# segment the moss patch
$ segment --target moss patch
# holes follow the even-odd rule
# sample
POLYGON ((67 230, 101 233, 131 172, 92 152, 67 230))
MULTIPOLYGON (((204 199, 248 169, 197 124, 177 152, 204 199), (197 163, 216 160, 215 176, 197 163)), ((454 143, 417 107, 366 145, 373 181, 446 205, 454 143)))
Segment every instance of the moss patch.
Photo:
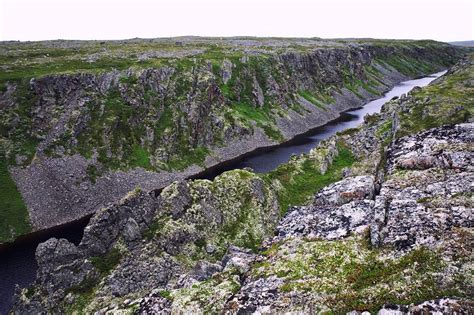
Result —
POLYGON ((19 235, 28 233, 31 229, 27 208, 22 197, 9 173, 3 148, 0 144, 0 224, 0 242, 12 241, 19 235))
POLYGON ((95 256, 90 258, 91 262, 94 266, 101 274, 105 275, 109 273, 120 261, 122 255, 119 249, 117 248, 112 248, 107 254, 100 256, 95 256))
MULTIPOLYGON (((410 104, 410 111, 400 114, 400 127, 396 134, 397 138, 424 130, 445 125, 450 125, 468 121, 473 116, 474 112, 474 74, 473 67, 471 66, 457 71, 444 77, 439 81, 411 94, 413 97, 410 104)), ((474 55, 470 57, 474 60, 474 55)))
POLYGON ((240 289, 240 283, 239 276, 231 271, 221 273, 210 279, 193 284, 190 288, 185 288, 173 291, 171 295, 173 302, 173 310, 179 312, 187 311, 209 313, 209 314, 220 313, 228 299, 240 289))
POLYGON ((253 266, 253 277, 267 277, 275 275, 284 280, 284 284, 279 288, 280 292, 304 292, 315 295, 314 304, 322 309, 328 308, 333 312, 342 314, 353 310, 374 312, 386 303, 409 304, 440 297, 447 292, 439 287, 437 283, 437 273, 443 269, 443 263, 436 253, 424 248, 417 249, 399 258, 387 258, 383 250, 371 249, 361 237, 351 237, 347 239, 334 241, 314 240, 289 240, 280 245, 277 250, 267 255, 270 263, 253 266))

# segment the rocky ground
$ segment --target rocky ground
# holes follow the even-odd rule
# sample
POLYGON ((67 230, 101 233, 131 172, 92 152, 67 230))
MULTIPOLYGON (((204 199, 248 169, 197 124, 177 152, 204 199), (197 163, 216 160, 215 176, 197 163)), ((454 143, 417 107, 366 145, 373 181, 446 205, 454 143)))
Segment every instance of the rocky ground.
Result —
POLYGON ((224 173, 213 180, 178 181, 167 187, 157 196, 138 189, 123 197, 120 202, 100 210, 93 216, 78 247, 65 240, 51 239, 39 246, 36 253, 39 269, 33 287, 17 291, 13 312, 18 314, 43 312, 168 314, 173 313, 271 313, 286 312, 356 314, 367 311, 383 314, 432 313, 468 314, 474 312, 473 289, 473 191, 474 125, 472 118, 474 99, 474 66, 472 56, 460 62, 432 84, 386 103, 381 113, 368 116, 360 127, 342 132, 322 143, 308 154, 296 157, 269 174, 257 175, 248 170, 236 170, 224 173))
POLYGON ((276 144, 337 117, 342 111, 359 106, 402 80, 438 71, 451 65, 460 58, 464 49, 433 41, 345 40, 236 38, 226 39, 197 38, 97 42, 63 41, 23 43, 8 42, 0 44, 0 58, 2 70, 0 74, 0 170, 9 186, 0 191, 0 204, 6 213, 0 221, 0 242, 12 240, 19 235, 76 220, 120 200, 123 195, 139 186, 145 191, 161 188, 176 180, 183 179, 204 169, 258 148, 276 144))

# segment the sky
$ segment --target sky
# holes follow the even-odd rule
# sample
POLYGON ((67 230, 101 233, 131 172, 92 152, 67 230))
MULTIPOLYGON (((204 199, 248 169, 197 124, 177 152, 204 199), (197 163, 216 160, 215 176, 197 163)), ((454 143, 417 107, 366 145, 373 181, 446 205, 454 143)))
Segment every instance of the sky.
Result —
POLYGON ((470 0, 213 0, 0 0, 0 40, 98 39, 108 39, 149 38, 194 35, 201 36, 255 36, 343 38, 358 37, 405 39, 433 39, 443 41, 474 40, 474 1, 470 0))

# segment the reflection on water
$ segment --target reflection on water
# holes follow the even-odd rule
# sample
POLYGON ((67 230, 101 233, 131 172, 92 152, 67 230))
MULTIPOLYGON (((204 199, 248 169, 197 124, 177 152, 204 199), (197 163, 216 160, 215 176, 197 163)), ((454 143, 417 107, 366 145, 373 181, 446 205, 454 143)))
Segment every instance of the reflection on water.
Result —
MULTIPOLYGON (((425 78, 403 82, 399 84, 381 98, 368 103, 361 108, 343 113, 339 118, 323 126, 316 128, 306 135, 297 137, 288 143, 263 152, 258 152, 240 160, 226 165, 209 172, 201 178, 212 178, 227 170, 249 167, 260 173, 271 171, 279 165, 288 161, 292 154, 307 153, 318 144, 321 140, 326 139, 340 131, 358 126, 362 122, 365 115, 379 112, 383 104, 392 98, 406 93, 416 86, 424 86, 446 72, 440 72, 425 78)), ((14 247, 0 249, 0 314, 6 314, 11 306, 15 283, 26 288, 35 278, 37 266, 34 256, 37 245, 51 237, 64 238, 76 244, 80 242, 84 229, 89 219, 55 229, 37 237, 16 243, 14 247)))

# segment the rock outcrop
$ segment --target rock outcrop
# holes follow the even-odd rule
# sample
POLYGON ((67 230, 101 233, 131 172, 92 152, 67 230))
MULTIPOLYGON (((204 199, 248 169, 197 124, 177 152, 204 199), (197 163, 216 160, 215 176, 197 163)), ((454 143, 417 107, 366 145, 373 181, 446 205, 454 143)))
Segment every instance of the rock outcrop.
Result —
MULTIPOLYGON (((474 124, 470 123, 433 129, 418 134, 397 139, 390 148, 387 160, 387 176, 378 194, 375 190, 373 176, 349 177, 325 188, 317 194, 313 205, 291 208, 276 229, 278 235, 265 243, 267 254, 263 255, 245 280, 240 291, 227 305, 230 312, 324 311, 332 309, 350 311, 351 307, 365 309, 375 300, 384 301, 384 291, 395 299, 405 300, 405 295, 418 290, 428 295, 433 294, 431 290, 438 290, 441 298, 451 290, 467 297, 473 289, 472 284, 466 277, 472 269, 472 257, 468 252, 473 240, 472 227, 474 222, 472 192, 473 173, 472 169, 474 124), (438 163, 399 163, 409 158, 434 161, 441 152, 438 163), (393 273, 391 277, 384 278, 385 271, 393 273), (397 271, 401 263, 405 264, 403 270, 397 271), (379 247, 384 250, 373 250, 370 246, 379 247), (364 284, 364 276, 371 280, 364 284), (350 296, 354 301, 346 300, 350 296)), ((441 303, 438 308, 443 309, 443 304, 453 312, 456 308, 456 301, 452 302, 452 310, 449 302, 429 302, 416 306, 394 308, 386 306, 381 312, 389 313, 389 309, 414 312, 441 303)), ((472 312, 472 303, 463 301, 459 307, 465 312, 472 312)))
MULTIPOLYGON (((259 241, 270 234, 278 219, 279 209, 275 194, 255 175, 246 171, 236 170, 217 177, 214 181, 200 180, 189 182, 176 182, 165 188, 157 198, 137 190, 123 198, 119 203, 96 213, 85 230, 83 239, 77 247, 65 240, 52 239, 38 247, 36 254, 39 267, 36 285, 39 289, 31 297, 23 296, 22 303, 29 305, 43 305, 38 311, 58 309, 61 305, 67 309, 67 301, 74 301, 74 294, 93 289, 100 295, 95 306, 106 305, 112 296, 118 298, 146 290, 161 288, 191 286, 193 282, 206 280, 215 273, 229 269, 245 271, 251 267, 245 261, 252 251, 228 247, 232 244, 255 249, 259 241)), ((31 307, 17 306, 16 311, 21 312, 31 307)))

